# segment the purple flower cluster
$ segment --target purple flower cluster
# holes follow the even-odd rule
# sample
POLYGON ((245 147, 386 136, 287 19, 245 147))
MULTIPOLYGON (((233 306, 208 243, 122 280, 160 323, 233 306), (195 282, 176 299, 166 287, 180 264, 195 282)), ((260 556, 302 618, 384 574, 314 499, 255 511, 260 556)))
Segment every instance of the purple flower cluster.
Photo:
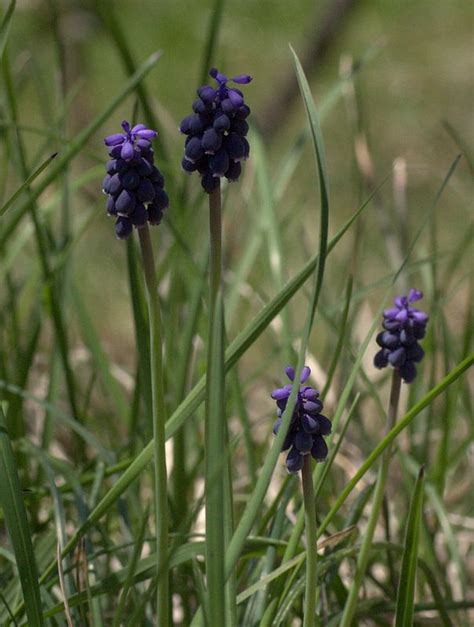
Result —
MULTIPOLYGON (((283 452, 290 449, 286 459, 286 465, 289 473, 294 474, 303 468, 304 456, 310 453, 316 461, 324 461, 328 453, 327 445, 323 437, 331 433, 332 426, 330 420, 320 413, 324 407, 319 397, 319 392, 308 386, 303 385, 307 380, 311 372, 309 367, 305 366, 302 371, 295 407, 287 434, 282 447, 283 452)), ((273 391, 271 395, 277 403, 278 408, 277 413, 278 417, 273 428, 273 434, 277 434, 281 425, 281 416, 285 409, 292 390, 292 384, 288 384, 283 387, 273 391)), ((291 367, 287 367, 285 371, 290 381, 294 382, 295 370, 291 367)))
POLYGON ((408 296, 399 296, 395 298, 394 303, 395 307, 385 310, 383 315, 384 319, 383 323, 384 331, 378 334, 376 341, 381 348, 374 358, 374 365, 380 369, 390 364, 399 371, 401 378, 407 383, 411 383, 416 377, 416 364, 422 360, 424 352, 417 340, 424 338, 428 318, 427 314, 409 305, 423 298, 423 293, 415 289, 410 289, 408 296))
POLYGON ((218 187, 220 178, 224 176, 231 181, 237 181, 241 172, 241 162, 249 156, 249 144, 246 137, 249 128, 246 119, 250 113, 250 108, 245 104, 242 92, 238 89, 227 87, 229 80, 237 84, 248 84, 252 79, 247 75, 239 75, 230 79, 213 67, 208 74, 217 81, 217 89, 207 85, 197 89, 198 98, 194 101, 192 106, 194 113, 184 118, 180 126, 181 132, 186 135, 185 152, 181 167, 188 173, 196 171, 200 174, 202 186, 207 193, 211 193, 218 187))
POLYGON ((148 222, 152 224, 159 224, 169 203, 168 197, 164 189, 164 178, 154 163, 154 154, 150 142, 158 134, 154 131, 146 128, 144 124, 138 124, 131 128, 129 122, 123 121, 122 126, 124 133, 110 135, 103 141, 109 148, 109 154, 111 158, 106 164, 107 174, 103 182, 103 191, 108 195, 107 206, 108 215, 118 216, 115 225, 116 234, 119 239, 127 239, 132 232, 133 227, 142 227, 148 222))

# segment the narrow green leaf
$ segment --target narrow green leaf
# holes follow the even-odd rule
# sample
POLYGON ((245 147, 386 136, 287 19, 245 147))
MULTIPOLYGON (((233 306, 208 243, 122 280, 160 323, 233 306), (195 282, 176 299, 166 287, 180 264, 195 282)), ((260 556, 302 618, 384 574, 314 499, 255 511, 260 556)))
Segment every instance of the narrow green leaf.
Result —
POLYGON ((91 318, 84 303, 78 287, 71 291, 74 302, 74 309, 79 321, 84 340, 92 355, 96 365, 101 374, 102 380, 110 398, 114 401, 123 424, 126 425, 128 418, 128 413, 127 400, 121 387, 111 373, 110 369, 109 362, 102 348, 101 343, 95 329, 91 318))
POLYGON ((22 389, 16 385, 12 384, 0 378, 0 389, 4 389, 26 400, 32 401, 49 412, 56 421, 65 425, 77 434, 85 442, 98 451, 98 452, 106 462, 113 463, 114 459, 114 455, 104 447, 91 431, 90 431, 73 418, 59 409, 53 404, 38 397, 22 389))
POLYGON ((307 80, 300 62, 293 48, 290 46, 294 61, 297 78, 304 102, 311 132, 316 159, 320 190, 320 242, 315 289, 315 298, 313 299, 311 316, 314 317, 324 273, 327 250, 329 219, 329 190, 324 145, 318 117, 311 92, 307 80))
POLYGON ((215 0, 214 6, 212 10, 212 15, 209 24, 209 28, 203 55, 199 83, 200 85, 205 84, 208 78, 208 71, 213 65, 213 60, 217 46, 219 30, 220 28, 225 0, 215 0))
POLYGON ((15 556, 24 599, 25 608, 28 619, 29 627, 41 627, 43 623, 40 593, 38 582, 38 572, 31 537, 31 532, 22 494, 22 490, 17 470, 13 451, 6 427, 6 422, 2 407, 0 405, 0 500, 7 528, 15 556))
POLYGON ((11 0, 7 10, 2 20, 0 27, 0 61, 3 56, 3 53, 7 42, 12 19, 16 3, 16 0, 11 0))
POLYGON ((28 186, 41 174, 57 155, 59 153, 55 153, 49 157, 33 172, 13 194, 0 209, 0 218, 23 192, 23 191, 27 190, 28 186))
POLYGON ((406 530, 403 556, 397 593, 395 623, 396 627, 404 627, 413 624, 415 586, 418 555, 418 548, 420 529, 422 522, 423 490, 424 480, 424 467, 421 467, 418 476, 411 501, 406 530))
POLYGON ((122 588, 120 598, 115 612, 112 627, 120 627, 126 604, 129 591, 132 586, 134 578, 139 561, 143 546, 144 538, 149 515, 148 507, 144 513, 139 531, 131 559, 127 569, 127 573, 125 581, 122 588))

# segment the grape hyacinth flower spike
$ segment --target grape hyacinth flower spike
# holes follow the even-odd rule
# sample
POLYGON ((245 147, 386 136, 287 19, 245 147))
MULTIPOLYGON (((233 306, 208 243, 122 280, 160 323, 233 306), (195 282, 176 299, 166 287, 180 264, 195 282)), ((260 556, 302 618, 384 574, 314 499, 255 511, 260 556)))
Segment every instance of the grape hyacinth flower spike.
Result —
MULTIPOLYGON (((302 469, 305 455, 310 455, 317 461, 324 461, 328 453, 327 445, 323 437, 329 435, 332 429, 331 421, 321 413, 323 405, 319 397, 319 392, 309 386, 304 385, 310 375, 310 368, 305 366, 302 371, 296 402, 288 431, 282 447, 283 451, 289 450, 286 460, 287 471, 291 474, 295 474, 302 469)), ((273 391, 271 396, 277 403, 277 419, 273 428, 273 434, 277 434, 281 425, 281 417, 285 409, 292 390, 292 384, 288 384, 273 391)), ((285 371, 290 381, 294 382, 295 370, 291 367, 287 367, 285 371)))
POLYGON ((376 341, 381 348, 374 357, 374 364, 377 368, 381 369, 389 365, 393 366, 399 373, 402 380, 406 383, 412 383, 417 373, 415 364, 420 362, 424 356, 424 352, 418 341, 424 337, 429 315, 410 305, 423 297, 422 292, 412 288, 407 296, 399 296, 394 299, 394 307, 384 311, 383 318, 383 324, 384 330, 377 335, 376 341))
POLYGON ((239 85, 247 84, 253 79, 248 75, 239 75, 230 79, 213 67, 208 74, 218 83, 216 88, 207 85, 200 87, 197 91, 198 98, 194 101, 192 106, 194 113, 184 118, 181 123, 180 130, 186 136, 184 157, 182 161, 182 169, 189 174, 196 171, 200 174, 202 187, 209 195, 219 186, 220 177, 224 176, 230 181, 237 181, 241 172, 241 161, 248 158, 250 148, 246 137, 249 127, 246 121, 251 109, 245 104, 242 92, 239 89, 226 85, 230 81, 239 85))
POLYGON ((124 133, 113 134, 105 138, 104 142, 109 149, 109 154, 111 158, 106 164, 107 174, 103 182, 103 192, 108 195, 107 204, 107 214, 117 217, 115 225, 116 234, 119 239, 127 239, 131 234, 134 226, 139 229, 148 223, 155 225, 160 224, 163 214, 169 203, 168 197, 164 189, 164 178, 154 163, 154 153, 150 143, 157 135, 156 131, 146 128, 144 124, 138 124, 132 127, 127 121, 123 121, 122 126, 124 133))

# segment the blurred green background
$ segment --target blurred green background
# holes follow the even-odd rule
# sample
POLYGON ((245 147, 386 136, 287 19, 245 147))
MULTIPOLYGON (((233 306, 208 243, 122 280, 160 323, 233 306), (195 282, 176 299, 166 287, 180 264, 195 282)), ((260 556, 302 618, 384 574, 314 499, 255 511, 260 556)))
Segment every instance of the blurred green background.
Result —
MULTIPOLYGON (((430 1, 357 0, 350 3, 328 40, 324 53, 306 65, 316 103, 322 102, 339 81, 341 60, 364 61, 355 78, 360 120, 371 151, 377 184, 390 174, 395 158, 406 159, 408 230, 413 232, 460 149, 442 123, 448 121, 466 145, 473 146, 473 6, 464 0, 430 1)), ((126 72, 110 30, 111 18, 117 20, 136 65, 157 49, 164 54, 145 82, 163 130, 159 137, 168 153, 176 187, 184 185, 185 175, 179 171, 183 140, 178 130, 179 120, 187 114, 202 72, 204 49, 215 4, 209 0, 197 2, 138 0, 120 0, 109 2, 19 0, 9 44, 10 61, 15 72, 21 124, 44 129, 51 111, 60 111, 57 64, 58 55, 64 57, 68 107, 66 133, 71 138, 102 110, 124 83, 126 72)), ((245 91, 256 128, 264 128, 272 106, 285 91, 285 85, 293 73, 288 43, 302 56, 320 32, 329 12, 336 12, 341 2, 323 2, 268 0, 238 2, 231 0, 223 3, 222 22, 212 63, 228 74, 247 72, 255 78, 245 91)), ((99 174, 71 200, 75 223, 95 211, 99 215, 75 249, 75 272, 88 303, 93 307, 97 325, 115 357, 126 355, 133 342, 126 276, 124 246, 113 238, 112 225, 104 216, 99 174)), ((323 126, 331 188, 331 230, 332 234, 368 194, 357 174, 354 157, 354 126, 344 96, 340 96, 324 117, 323 126)), ((317 200, 313 154, 308 146, 276 211, 282 224, 282 236, 286 251, 284 274, 287 279, 301 262, 315 232, 303 246, 296 245, 304 225, 309 226, 317 200)), ((456 248, 465 229, 471 194, 469 168, 463 159, 438 210, 440 246, 448 251, 456 248)), ((300 97, 286 99, 274 129, 265 134, 271 176, 275 176, 283 155, 289 150, 306 123, 300 97)), ((234 187, 230 190, 225 221, 230 269, 245 246, 247 211, 243 209, 245 192, 234 187)), ((360 271, 373 280, 387 274, 386 256, 378 225, 371 214, 372 227, 363 229, 360 271)), ((73 177, 107 157, 101 140, 107 133, 116 132, 122 119, 131 117, 135 102, 131 97, 73 165, 73 177)), ((193 243, 197 232, 207 235, 198 180, 193 178, 188 183, 195 206, 184 208, 176 200, 169 213, 187 215, 183 239, 193 243)), ((328 274, 340 291, 347 273, 347 258, 334 259, 328 274)), ((44 152, 61 150, 62 143, 52 139, 46 148, 35 131, 27 135, 31 149, 42 144, 44 152)), ((250 159, 246 176, 249 192, 244 204, 258 213, 260 200, 249 184, 252 179, 250 159)), ((394 218, 390 178, 382 190, 386 213, 394 218)), ((166 246, 170 233, 165 225, 161 235, 161 246, 166 246)))

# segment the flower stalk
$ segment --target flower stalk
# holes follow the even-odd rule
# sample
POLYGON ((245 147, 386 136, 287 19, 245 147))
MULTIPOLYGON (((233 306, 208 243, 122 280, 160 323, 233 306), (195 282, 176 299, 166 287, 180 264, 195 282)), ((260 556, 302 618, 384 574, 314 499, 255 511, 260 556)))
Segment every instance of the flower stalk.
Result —
POLYGON ((154 455, 154 487, 157 565, 157 626, 162 627, 168 626, 169 608, 168 545, 168 514, 167 473, 165 449, 165 431, 166 413, 164 397, 164 381, 163 374, 161 321, 157 281, 153 251, 149 228, 146 225, 138 229, 146 287, 149 316, 150 346, 150 361, 152 396, 152 412, 154 455))
POLYGON ((225 588, 224 567, 225 539, 223 506, 225 501, 223 476, 226 471, 222 461, 225 457, 226 446, 224 401, 225 397, 225 383, 221 364, 223 357, 223 342, 222 279, 222 229, 220 183, 218 179, 218 185, 209 195, 210 264, 209 269, 209 332, 207 366, 207 388, 205 438, 206 444, 205 467, 206 502, 206 565, 209 620, 210 624, 225 624, 225 588))
POLYGON ((304 607, 304 627, 314 627, 315 623, 317 584, 317 531, 316 510, 311 463, 311 455, 305 455, 304 460, 303 467, 301 471, 303 496, 305 511, 306 541, 306 585, 304 607))
MULTIPOLYGON (((356 572, 348 596, 341 621, 340 627, 349 627, 352 623, 357 606, 358 596, 359 590, 366 571, 370 550, 372 543, 376 525, 378 520, 382 504, 392 451, 392 446, 388 446, 383 455, 377 479, 372 507, 364 537, 358 557, 356 572)), ((399 402, 401 383, 401 375, 398 369, 393 369, 392 380, 386 426, 386 434, 388 434, 395 425, 397 417, 399 402)))

